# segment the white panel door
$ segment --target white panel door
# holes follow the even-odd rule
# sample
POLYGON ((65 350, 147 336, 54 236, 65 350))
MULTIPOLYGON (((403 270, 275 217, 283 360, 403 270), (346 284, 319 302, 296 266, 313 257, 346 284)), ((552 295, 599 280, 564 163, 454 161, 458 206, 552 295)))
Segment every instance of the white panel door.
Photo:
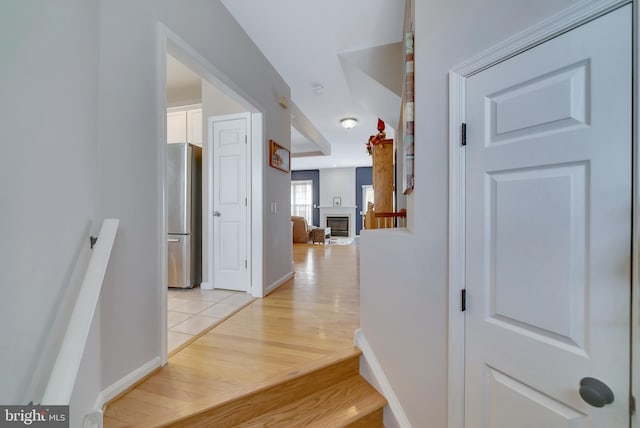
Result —
POLYGON ((248 125, 248 115, 235 115, 216 118, 211 123, 213 179, 212 187, 213 215, 213 250, 211 255, 213 259, 213 287, 217 288, 242 291, 248 291, 247 278, 247 180, 246 160, 248 125))
POLYGON ((631 6, 624 7, 466 79, 466 113, 468 136, 466 151, 466 269, 467 309, 465 321, 465 426, 486 428, 629 427, 629 383, 631 203, 631 6), (579 394, 581 378, 594 377, 608 385, 615 395, 614 403, 598 408, 587 404, 579 394))

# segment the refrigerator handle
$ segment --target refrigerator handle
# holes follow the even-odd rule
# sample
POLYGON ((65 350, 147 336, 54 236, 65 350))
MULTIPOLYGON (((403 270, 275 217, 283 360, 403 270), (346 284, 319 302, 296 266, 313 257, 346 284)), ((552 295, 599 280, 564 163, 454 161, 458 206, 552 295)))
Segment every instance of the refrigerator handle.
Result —
POLYGON ((176 238, 170 238, 169 237, 168 242, 180 242, 180 240, 176 238))

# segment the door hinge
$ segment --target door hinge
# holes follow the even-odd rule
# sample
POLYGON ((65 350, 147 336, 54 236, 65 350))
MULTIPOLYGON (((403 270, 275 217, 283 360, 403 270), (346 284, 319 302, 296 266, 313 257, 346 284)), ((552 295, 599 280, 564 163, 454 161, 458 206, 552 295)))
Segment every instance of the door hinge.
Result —
POLYGON ((245 259, 244 263, 245 261, 245 269, 249 268, 248 267, 248 261, 245 259))
POLYGON ((247 198, 245 198, 245 207, 246 207, 248 203, 247 198))
POLYGON ((460 294, 461 300, 460 309, 462 312, 466 311, 466 289, 462 289, 460 294))
POLYGON ((629 411, 630 415, 634 415, 636 410, 636 401, 634 396, 632 395, 630 395, 629 402, 629 411))
POLYGON ((462 123, 461 126, 461 144, 462 146, 466 146, 467 142, 467 127, 466 123, 462 123))
POLYGON ((245 144, 247 144, 248 140, 248 138, 246 134, 244 140, 245 138, 245 144))

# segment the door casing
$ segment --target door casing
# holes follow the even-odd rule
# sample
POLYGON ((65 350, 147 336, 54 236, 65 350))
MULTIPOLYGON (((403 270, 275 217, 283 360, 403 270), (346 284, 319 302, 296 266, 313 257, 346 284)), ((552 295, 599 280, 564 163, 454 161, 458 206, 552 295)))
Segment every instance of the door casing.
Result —
MULTIPOLYGON (((465 315, 460 309, 461 292, 465 287, 465 152, 461 143, 462 133, 461 124, 465 122, 465 108, 466 100, 465 87, 467 78, 516 55, 631 2, 631 0, 589 0, 572 6, 561 13, 484 51, 451 69, 449 73, 449 258, 448 352, 448 428, 465 428, 465 315)), ((633 181, 632 258, 631 311, 632 353, 631 382, 633 395, 638 399, 638 382, 633 380, 638 368, 638 340, 639 306, 638 302, 640 265, 637 259, 640 247, 640 238, 638 234, 640 190, 637 127, 640 113, 637 92, 633 93, 634 128, 632 146, 633 154, 633 181)), ((633 53, 638 61, 638 37, 637 23, 639 12, 634 1, 634 30, 633 53)), ((638 428, 637 411, 631 418, 632 427, 638 428)), ((634 83, 638 83, 637 70, 634 70, 634 83)), ((635 91, 640 90, 636 84, 635 91)))
POLYGON ((156 89, 157 137, 157 184, 158 242, 166 245, 159 245, 157 252, 159 270, 158 274, 160 291, 159 313, 160 345, 158 359, 162 367, 168 363, 167 312, 168 267, 166 242, 167 228, 167 209, 165 200, 167 157, 165 147, 167 139, 166 116, 167 109, 166 96, 166 58, 168 53, 193 70, 203 79, 215 85, 245 108, 250 114, 250 124, 252 131, 247 154, 251 167, 251 173, 248 177, 248 210, 250 235, 247 237, 251 245, 247 248, 250 259, 248 278, 250 285, 249 292, 256 297, 264 297, 263 234, 262 194, 264 155, 263 145, 264 125, 264 114, 258 103, 249 96, 228 77, 212 64, 195 49, 160 21, 156 26, 156 89))

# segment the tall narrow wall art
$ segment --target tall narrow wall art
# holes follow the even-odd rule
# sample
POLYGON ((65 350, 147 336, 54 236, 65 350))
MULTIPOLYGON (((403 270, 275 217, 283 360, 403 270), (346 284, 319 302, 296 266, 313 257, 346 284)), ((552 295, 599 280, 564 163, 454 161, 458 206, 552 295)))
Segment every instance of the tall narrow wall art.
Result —
POLYGON ((408 194, 412 192, 414 187, 414 34, 412 31, 405 34, 405 77, 404 100, 403 111, 404 133, 405 157, 405 185, 404 194, 408 194))

